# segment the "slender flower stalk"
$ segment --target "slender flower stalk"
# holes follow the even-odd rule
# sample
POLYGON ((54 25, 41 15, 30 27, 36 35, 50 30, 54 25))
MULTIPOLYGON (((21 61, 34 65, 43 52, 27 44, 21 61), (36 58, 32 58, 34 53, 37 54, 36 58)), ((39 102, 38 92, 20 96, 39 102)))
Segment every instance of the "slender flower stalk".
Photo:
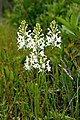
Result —
POLYGON ((35 26, 33 30, 34 31, 28 30, 28 26, 25 21, 22 21, 20 26, 19 28, 19 32, 17 32, 18 36, 17 41, 18 45, 18 49, 22 49, 22 48, 30 51, 29 55, 26 56, 26 59, 24 64, 24 68, 27 70, 39 69, 37 70, 40 72, 49 71, 47 72, 51 71, 50 61, 45 54, 45 47, 51 46, 54 47, 59 47, 60 49, 61 41, 61 36, 59 36, 60 32, 58 29, 58 26, 57 26, 55 21, 52 21, 50 24, 50 28, 48 28, 48 32, 45 38, 44 35, 42 32, 42 30, 39 23, 36 24, 36 28, 35 26))

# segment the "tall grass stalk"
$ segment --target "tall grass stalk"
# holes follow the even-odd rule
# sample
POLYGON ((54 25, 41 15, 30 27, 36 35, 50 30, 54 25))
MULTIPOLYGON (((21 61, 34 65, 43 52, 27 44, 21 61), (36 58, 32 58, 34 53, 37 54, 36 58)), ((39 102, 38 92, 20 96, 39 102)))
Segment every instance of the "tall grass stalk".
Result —
POLYGON ((77 79, 77 94, 76 107, 76 120, 79 120, 79 76, 77 79))

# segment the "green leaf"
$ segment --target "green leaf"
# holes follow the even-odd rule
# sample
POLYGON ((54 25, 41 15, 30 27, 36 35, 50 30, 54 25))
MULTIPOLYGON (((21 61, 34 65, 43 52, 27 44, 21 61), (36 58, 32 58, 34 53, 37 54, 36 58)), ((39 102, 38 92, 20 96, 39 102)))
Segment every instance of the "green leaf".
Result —
POLYGON ((59 22, 60 22, 65 26, 71 31, 72 31, 72 29, 69 23, 64 19, 60 17, 56 17, 59 22))
POLYGON ((68 31, 66 32, 69 33, 75 36, 76 35, 72 32, 74 31, 72 31, 66 27, 67 26, 62 25, 63 30, 64 30, 68 31))
POLYGON ((72 14, 71 17, 71 24, 72 26, 76 26, 76 18, 75 14, 72 14))
POLYGON ((14 75, 13 71, 10 71, 10 79, 13 80, 14 79, 14 75))
MULTIPOLYGON (((63 28, 69 33, 72 34, 77 38, 79 38, 80 34, 79 29, 78 31, 78 26, 76 24, 76 18, 75 14, 72 14, 70 20, 69 24, 65 19, 64 19, 60 17, 56 17, 58 21, 62 23, 64 26, 63 28)), ((79 19, 80 18, 77 18, 77 23, 79 19)))
POLYGON ((76 17, 76 24, 77 26, 80 18, 80 12, 79 12, 76 17))
POLYGON ((76 18, 75 14, 72 14, 71 17, 71 25, 75 33, 75 30, 77 33, 77 27, 76 22, 76 18))

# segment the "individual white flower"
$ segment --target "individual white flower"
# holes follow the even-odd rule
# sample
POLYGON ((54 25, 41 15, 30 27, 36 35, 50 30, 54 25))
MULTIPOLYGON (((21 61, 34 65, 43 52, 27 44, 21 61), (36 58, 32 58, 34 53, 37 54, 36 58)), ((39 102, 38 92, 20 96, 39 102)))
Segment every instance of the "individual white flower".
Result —
POLYGON ((49 59, 46 63, 46 70, 47 68, 48 72, 52 70, 51 69, 49 62, 50 64, 50 60, 49 59))
POLYGON ((44 51, 43 50, 39 53, 43 58, 44 54, 44 51))
POLYGON ((46 35, 46 47, 51 45, 52 40, 51 40, 50 36, 46 35))
POLYGON ((45 63, 42 63, 42 69, 45 69, 45 63))
POLYGON ((33 68, 37 69, 41 67, 40 66, 38 63, 34 63, 36 64, 33 64, 33 68))
POLYGON ((25 31, 25 36, 28 38, 30 38, 32 33, 31 34, 31 30, 30 30, 26 32, 25 31))
POLYGON ((38 62, 38 60, 37 55, 36 55, 33 53, 31 53, 30 56, 30 62, 31 66, 36 63, 38 62))
POLYGON ((61 43, 61 37, 58 37, 55 42, 54 45, 55 43, 55 47, 59 47, 60 49, 61 43))
POLYGON ((39 64, 38 69, 38 71, 39 73, 43 71, 43 70, 39 64))
POLYGON ((40 49, 44 49, 45 44, 44 41, 44 37, 42 37, 37 41, 36 45, 37 44, 40 49))
POLYGON ((36 47, 33 47, 32 51, 35 53, 36 51, 36 47))
POLYGON ((24 68, 27 70, 31 70, 31 67, 29 63, 30 60, 28 56, 26 56, 26 59, 24 64, 24 68))
POLYGON ((18 36, 17 40, 18 42, 17 41, 18 45, 18 49, 22 49, 25 45, 25 43, 24 36, 22 36, 18 33, 20 32, 17 32, 18 36))
POLYGON ((28 38, 27 41, 26 48, 32 49, 36 46, 35 45, 34 39, 30 38, 28 38))

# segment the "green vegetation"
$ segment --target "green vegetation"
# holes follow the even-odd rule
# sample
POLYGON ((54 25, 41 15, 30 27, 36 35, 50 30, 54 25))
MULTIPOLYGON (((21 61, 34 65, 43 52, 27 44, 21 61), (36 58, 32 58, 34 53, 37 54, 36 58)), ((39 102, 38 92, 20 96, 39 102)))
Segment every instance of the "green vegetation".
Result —
POLYGON ((36 0, 13 0, 12 5, 14 6, 13 11, 13 13, 7 13, 6 11, 6 21, 9 21, 9 23, 1 24, 0 27, 0 120, 20 120, 18 119, 27 120, 79 120, 80 118, 80 11, 79 13, 80 7, 79 0, 73 0, 65 1, 67 0, 62 0, 62 2, 59 0, 58 1, 54 0, 41 0, 40 1, 36 0), (52 69, 50 72, 42 73, 38 73, 38 71, 36 70, 27 71, 23 68, 26 54, 26 51, 22 50, 18 50, 17 43, 17 35, 18 27, 20 23, 24 18, 32 30, 33 28, 38 21, 43 29, 44 34, 46 34, 46 29, 49 25, 52 20, 56 20, 58 24, 62 39, 61 49, 57 48, 53 48, 52 52, 50 48, 46 49, 46 54, 51 61, 51 65, 52 69), (15 25, 17 26, 12 26, 15 25))

